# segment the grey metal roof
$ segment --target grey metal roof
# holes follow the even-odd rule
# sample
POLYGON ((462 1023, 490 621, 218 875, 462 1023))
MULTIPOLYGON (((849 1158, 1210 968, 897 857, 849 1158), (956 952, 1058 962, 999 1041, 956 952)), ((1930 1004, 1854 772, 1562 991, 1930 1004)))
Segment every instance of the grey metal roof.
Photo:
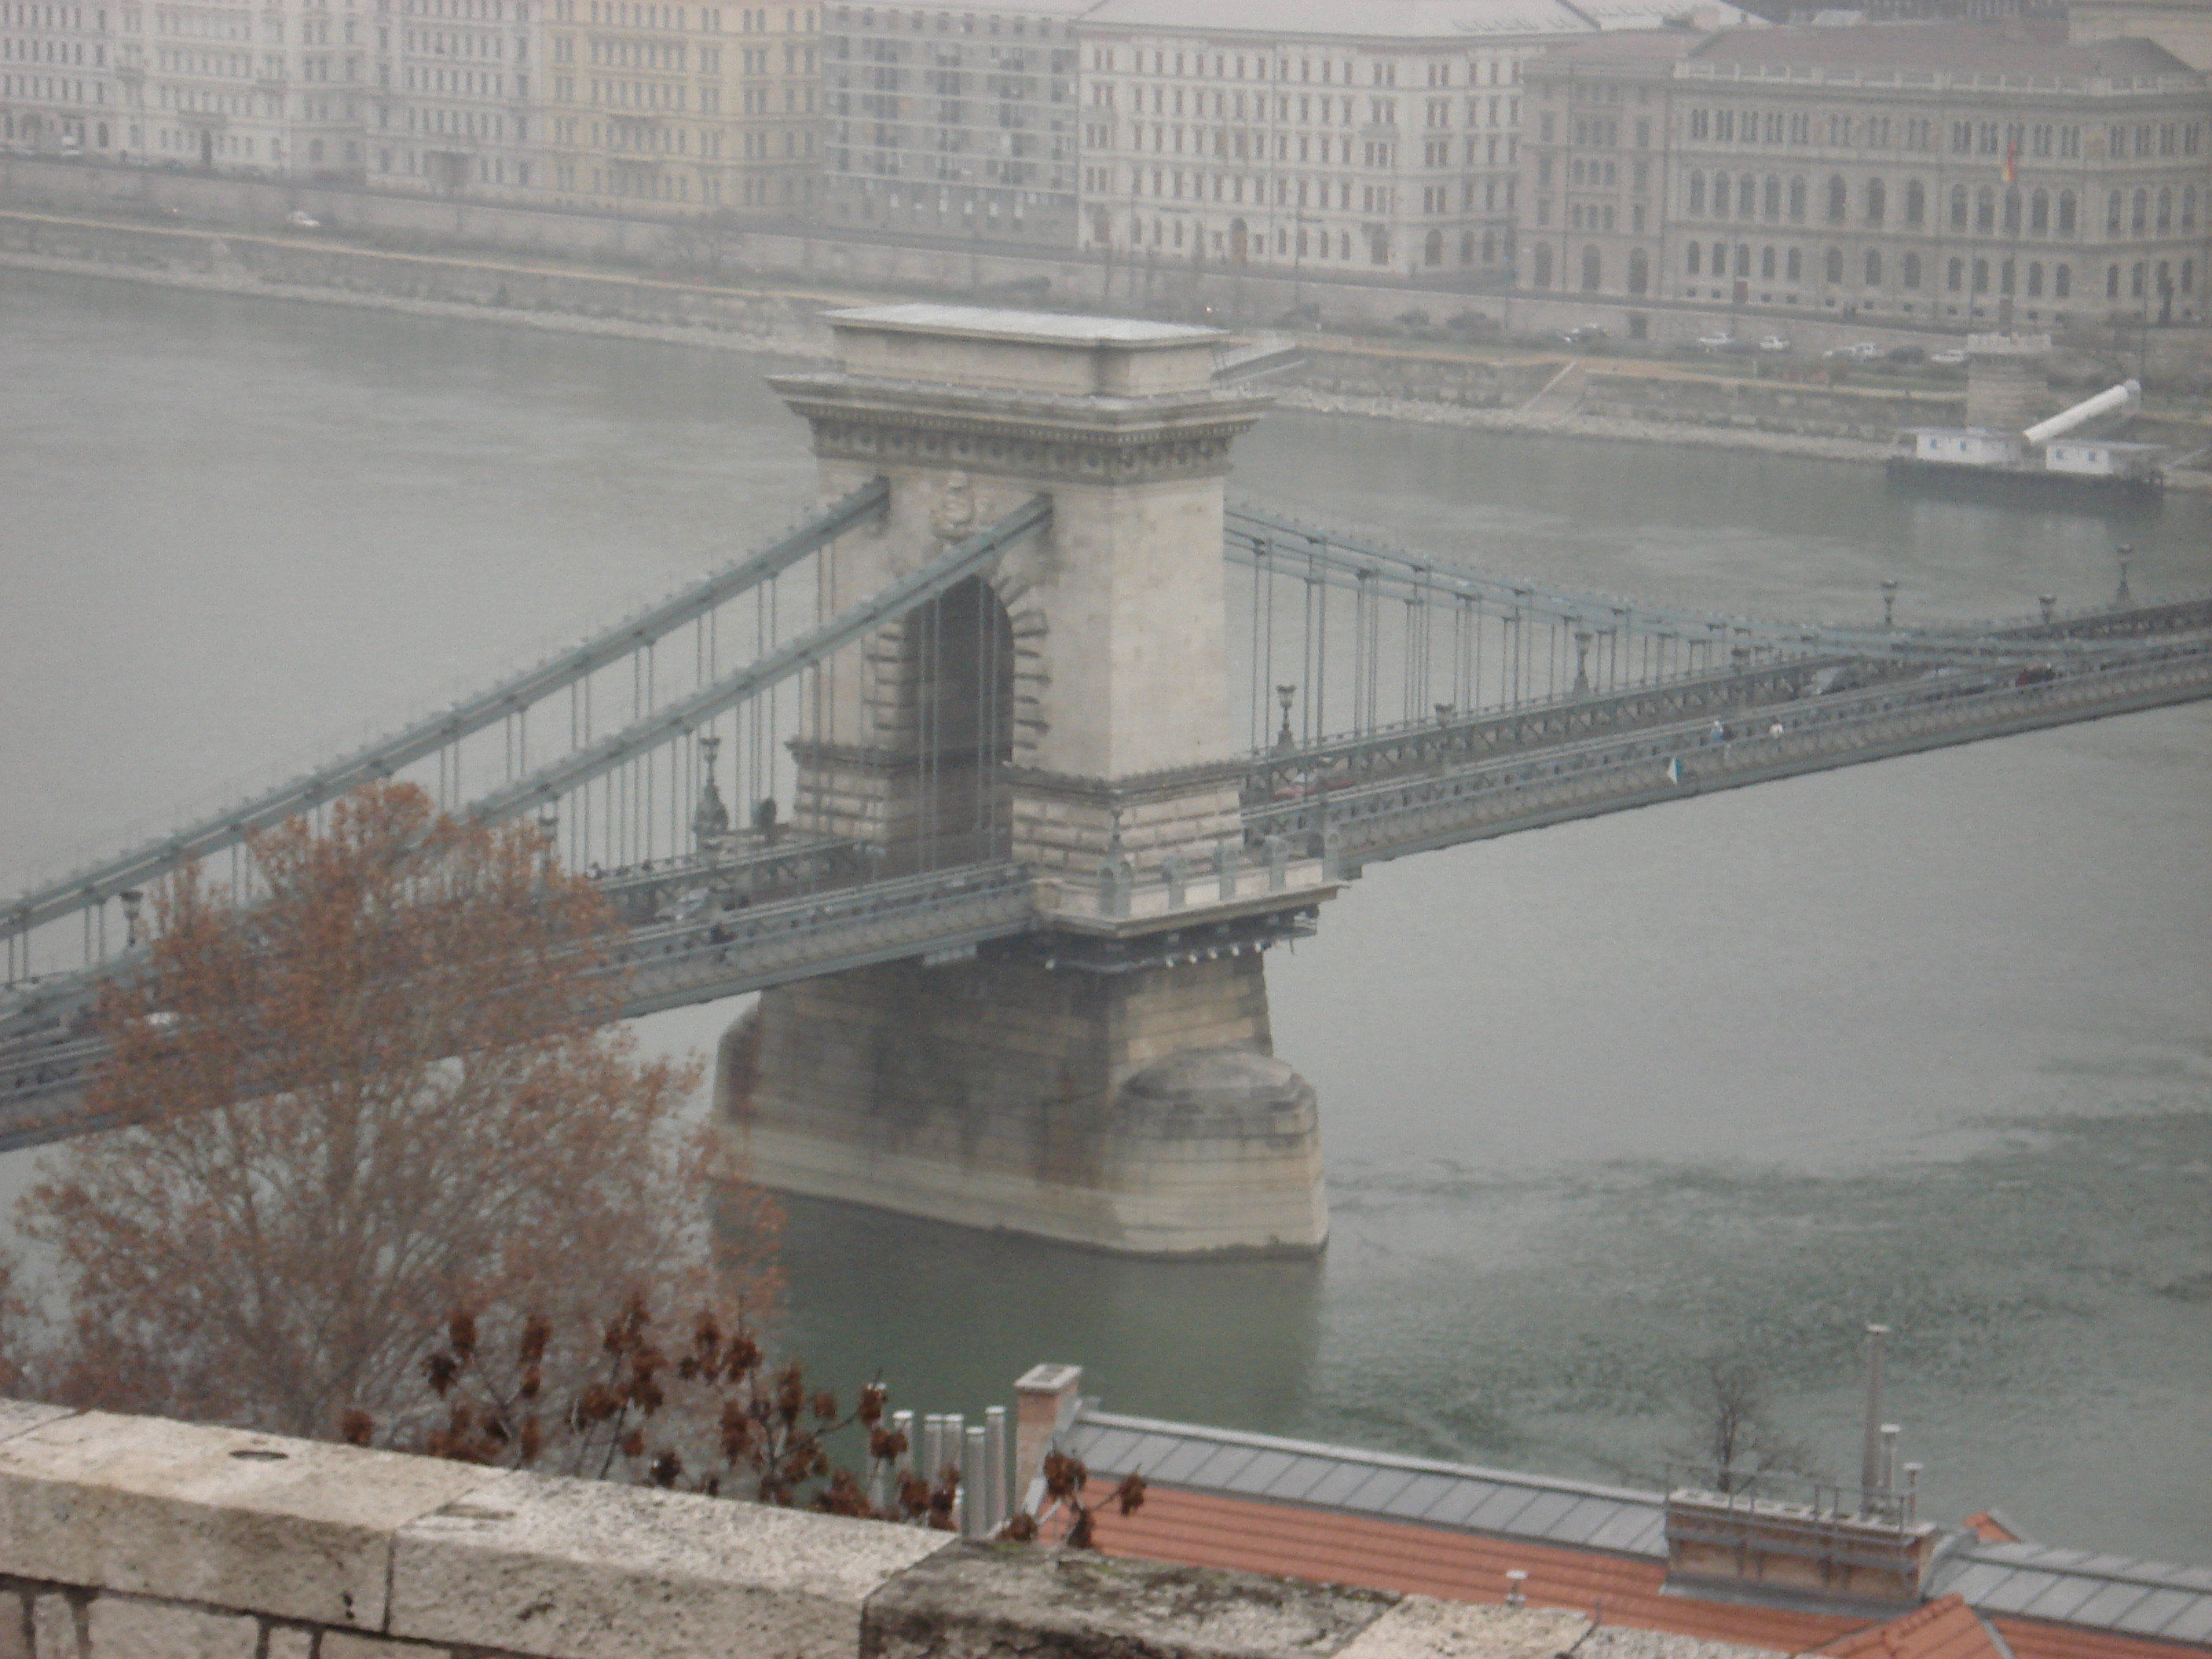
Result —
POLYGON ((1328 1508, 1396 1520, 1663 1559, 1666 1555, 1663 1494, 1085 1410, 1061 1439, 1095 1474, 1116 1475, 1136 1472, 1162 1485, 1328 1508))
POLYGON ((1960 1553, 1931 1587, 1935 1594, 1957 1593, 1982 1613, 2031 1618, 2177 1642, 2203 1644, 2212 1641, 2212 1570, 2027 1543, 1978 1544, 1960 1553))
MULTIPOLYGON (((1665 1560, 1664 1494, 1096 1411, 1086 1407, 1060 1440, 1097 1475, 1137 1474, 1164 1486, 1325 1508, 1386 1519, 1665 1560)), ((2212 1570, 2035 1544, 1971 1542, 1945 1555, 1928 1595, 1958 1594, 1979 1611, 2189 1644, 2212 1644, 2212 1570)))

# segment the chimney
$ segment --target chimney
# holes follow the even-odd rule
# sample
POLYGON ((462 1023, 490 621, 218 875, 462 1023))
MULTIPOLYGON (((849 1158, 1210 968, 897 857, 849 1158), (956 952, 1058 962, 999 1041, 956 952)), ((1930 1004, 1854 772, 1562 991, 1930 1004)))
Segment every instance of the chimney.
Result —
POLYGON ((1072 1425, 1080 1405, 1081 1367, 1068 1364, 1039 1364, 1021 1376, 1015 1384, 1017 1397, 1016 1454, 1013 1474, 1013 1498, 1017 1508, 1031 1508, 1030 1489, 1041 1477, 1045 1455, 1054 1439, 1072 1425))
POLYGON ((1882 1431, 1881 1401, 1884 1344, 1890 1328, 1875 1323, 1866 1326, 1868 1345, 1865 1413, 1861 1477, 1860 1513, 1869 1513, 1875 1494, 1884 1488, 1883 1471, 1884 1449, 1882 1431))

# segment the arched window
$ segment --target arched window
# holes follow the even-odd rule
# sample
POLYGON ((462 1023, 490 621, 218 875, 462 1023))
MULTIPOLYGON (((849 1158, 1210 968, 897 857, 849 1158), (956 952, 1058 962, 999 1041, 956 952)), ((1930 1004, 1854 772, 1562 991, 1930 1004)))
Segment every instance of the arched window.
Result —
POLYGON ((1954 258, 1948 262, 1947 275, 1947 288, 1948 291, 1955 293, 1962 290, 1964 266, 1961 259, 1954 258))
POLYGON ((2016 189, 2008 190, 2004 204, 2004 227, 2008 234, 2018 235, 2021 228, 2022 206, 2021 192, 2016 189))
POLYGON ((2173 193, 2171 188, 2162 188, 2159 193, 2156 229, 2162 234, 2170 231, 2172 227, 2173 193))
POLYGON ((2008 258, 2002 261, 2000 270, 1999 290, 2008 296, 2015 292, 2015 266, 2014 259, 2008 258))
POLYGON ((1911 227, 1918 227, 1923 223, 1925 214, 1926 192, 1924 184, 1917 179, 1908 182, 1905 195, 1905 223, 1911 227))
POLYGON ((1539 289, 1549 289, 1552 285, 1553 264, 1553 252, 1548 244, 1540 242, 1534 250, 1534 286, 1539 289))
POLYGON ((2148 229, 2149 194, 2147 189, 2138 189, 2134 192, 2130 228, 2134 234, 2142 234, 2148 229))
POLYGON ((2061 264, 2056 267, 2053 282, 2053 296, 2058 299, 2065 299, 2070 296, 2070 265, 2061 264))
POLYGON ((2108 196, 2106 233, 2109 237, 2116 237, 2121 234, 2124 208, 2123 192, 2114 189, 2108 196))
POLYGON ((2047 234, 2050 228, 2050 200, 2047 191, 2039 189, 2033 192, 2031 204, 2030 228, 2035 234, 2047 234))
POLYGON ((2108 265, 2106 293, 2108 299, 2116 299, 2119 297, 2120 285, 2120 267, 2117 263, 2108 265))
POLYGON ((1716 277, 1724 276, 1727 273, 1727 247, 1725 244, 1717 242, 1712 245, 1711 252, 1711 273, 1716 277))
POLYGON ((1904 255, 1902 262, 1902 286, 1907 289, 1917 289, 1921 284, 1922 267, 1920 256, 1916 252, 1909 252, 1904 255))
POLYGON ((1790 217, 1794 222, 1802 222, 1806 218, 1808 190, 1807 180, 1802 176, 1792 179, 1790 187, 1790 217))
POLYGON ((1964 185, 1954 185, 1951 196, 1950 216, 1950 227, 1954 230, 1964 231, 1968 226, 1968 193, 1964 185))
POLYGON ((1440 266, 1443 262, 1444 242, 1441 229, 1432 228, 1425 235, 1424 247, 1424 263, 1430 266, 1440 266))
POLYGON ((2041 263, 2031 261, 2027 268, 2026 294, 2032 298, 2039 297, 2043 291, 2044 270, 2041 263))
POLYGON ((1826 254, 1825 263, 1826 281, 1831 283, 1841 283, 1844 274, 1844 257, 1841 250, 1831 248, 1826 254))
POLYGON ((1976 295, 1986 293, 1990 287, 1990 270, 1988 259, 1978 257, 1972 263, 1972 291, 1976 295))
POLYGON ((1802 249, 1792 248, 1788 252, 1786 264, 1786 280, 1795 283, 1802 279, 1803 268, 1802 249))
POLYGON ((1881 226, 1885 221, 1887 193, 1886 185, 1881 179, 1875 179, 1869 182, 1866 190, 1866 222, 1870 226, 1881 226))
POLYGON ((1627 287, 1629 294, 1640 295, 1648 292, 1650 283, 1649 257, 1644 249, 1637 248, 1629 254, 1627 287))
POLYGON ((2197 216, 2197 194, 2196 186, 2191 185, 2185 188, 2182 198, 2181 228, 2185 232, 2195 228, 2197 216))
POLYGON ((2193 259, 2185 259, 2182 263, 2180 289, 2184 294, 2193 292, 2193 259))
POLYGON ((1688 243, 1686 249, 1686 275, 1694 276, 1701 275, 1702 256, 1702 245, 1693 240, 1688 243))
POLYGON ((1782 211, 1782 185, 1778 175, 1768 175, 1764 185, 1763 215, 1768 220, 1778 220, 1782 211))
POLYGON ((1840 176, 1833 176, 1827 184, 1827 221, 1832 223, 1843 223, 1846 216, 1848 191, 1845 182, 1840 176))
POLYGON ((1705 210, 1705 179, 1702 171, 1692 170, 1688 178, 1688 212, 1693 215, 1702 215, 1705 210))
POLYGON ((1731 185, 1730 175, 1724 172, 1717 172, 1713 178, 1712 211, 1716 217, 1725 217, 1729 216, 1731 205, 1731 185))
POLYGON ((1996 208, 1995 191, 1990 186, 1984 186, 1977 192, 1975 208, 1975 226, 1978 232, 1989 234, 1994 228, 1996 208))
POLYGON ((1602 264, 1599 249, 1594 246, 1586 246, 1582 256, 1581 283, 1583 292, 1595 292, 1601 287, 1602 264))
POLYGON ((1751 273, 1751 251, 1747 245, 1740 245, 1735 248, 1735 273, 1738 278, 1747 278, 1751 273))
POLYGON ((2136 261, 2131 270, 2130 297, 2141 299, 2145 297, 2147 288, 2147 266, 2145 262, 2136 261))
POLYGON ((1753 218, 1756 209, 1757 181, 1753 176, 1747 173, 1740 176, 1738 183, 1738 216, 1747 219, 1753 218))
POLYGON ((1760 263, 1760 277, 1765 280, 1771 280, 1778 275, 1777 250, 1771 245, 1762 249, 1760 263))
POLYGON ((1875 250, 1868 250, 1864 258, 1864 284, 1869 287, 1879 287, 1882 280, 1882 259, 1880 252, 1875 250))

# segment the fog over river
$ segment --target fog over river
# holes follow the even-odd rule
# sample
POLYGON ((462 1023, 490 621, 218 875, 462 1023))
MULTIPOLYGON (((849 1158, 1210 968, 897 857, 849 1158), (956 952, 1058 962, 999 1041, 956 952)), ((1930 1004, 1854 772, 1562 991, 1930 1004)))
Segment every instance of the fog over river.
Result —
MULTIPOLYGON (((1148 1265, 820 1206, 793 1206, 791 1341, 844 1388, 882 1369, 906 1405, 976 1413, 1035 1360, 1079 1361, 1109 1407, 1595 1478, 1645 1478, 1694 1436, 1690 1385, 1705 1355, 1738 1352, 1767 1373, 1781 1419, 1844 1471, 1854 1463, 1857 1327, 1893 1325, 1893 1412, 1939 1516, 1996 1503, 2046 1541, 2212 1563, 2212 705, 2197 704, 1728 793, 1379 866, 1325 911, 1319 937, 1269 959, 1277 1046, 1321 1093, 1336 1231, 1318 1264, 1148 1265)), ((312 757, 459 690, 768 535, 812 498, 805 435, 743 356, 0 272, 0 888, 167 821, 220 782, 312 757)), ((1278 413, 1243 442, 1233 487, 1556 583, 1756 612, 1878 617, 1881 579, 1903 582, 1900 617, 1976 616, 2108 596, 2115 540, 2136 544, 2135 592, 2147 599, 2212 586, 2212 510, 2188 496, 2130 520, 1893 499, 1877 470, 1753 454, 1519 437, 1278 413)), ((647 1021, 648 1044, 705 1048, 741 1004, 647 1021)), ((32 1159, 0 1159, 0 1202, 13 1201, 32 1159)))

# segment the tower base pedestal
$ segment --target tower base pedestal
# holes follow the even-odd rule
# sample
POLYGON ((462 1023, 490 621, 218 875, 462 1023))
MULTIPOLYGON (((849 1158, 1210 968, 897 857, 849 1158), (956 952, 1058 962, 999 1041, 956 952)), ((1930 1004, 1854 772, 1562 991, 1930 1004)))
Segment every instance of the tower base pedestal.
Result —
POLYGON ((1325 1244, 1328 1224, 1314 1090, 1271 1053, 1262 958, 1256 954, 1110 975, 992 959, 929 968, 908 961, 833 975, 773 989, 725 1036, 718 1060, 716 1100, 721 1125, 750 1158, 755 1178, 774 1189, 1144 1256, 1313 1255, 1325 1244))

